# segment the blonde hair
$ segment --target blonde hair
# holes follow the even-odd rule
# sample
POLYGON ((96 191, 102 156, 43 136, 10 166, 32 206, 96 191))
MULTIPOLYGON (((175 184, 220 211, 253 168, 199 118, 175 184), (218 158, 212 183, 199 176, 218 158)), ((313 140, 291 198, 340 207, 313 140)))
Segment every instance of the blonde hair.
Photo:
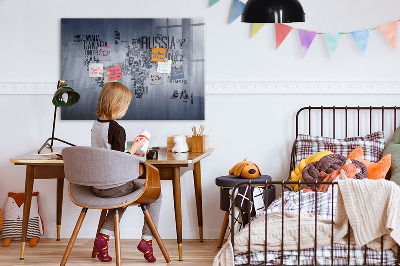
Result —
POLYGON ((109 82, 104 84, 100 93, 98 101, 97 108, 95 115, 104 116, 109 119, 113 120, 117 119, 119 114, 130 102, 133 96, 131 91, 127 87, 120 83, 116 82, 109 82))

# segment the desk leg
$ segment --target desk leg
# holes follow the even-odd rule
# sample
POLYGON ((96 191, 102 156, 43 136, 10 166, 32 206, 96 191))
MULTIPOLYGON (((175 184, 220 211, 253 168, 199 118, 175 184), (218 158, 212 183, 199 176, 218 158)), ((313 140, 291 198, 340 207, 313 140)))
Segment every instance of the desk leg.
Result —
POLYGON ((30 165, 27 165, 26 171, 25 190, 24 199, 23 220, 22 224, 21 243, 21 250, 20 259, 24 259, 24 254, 26 242, 28 227, 29 218, 31 203, 33 186, 34 182, 34 166, 30 165))
POLYGON ((178 167, 174 167, 173 170, 174 170, 173 185, 174 204, 175 214, 176 225, 177 237, 178 249, 179 257, 179 261, 182 261, 182 221, 181 200, 181 196, 180 175, 180 168, 178 167))
POLYGON ((201 180, 201 174, 200 161, 196 163, 195 162, 193 171, 194 181, 195 192, 198 222, 199 230, 200 242, 203 242, 203 225, 202 206, 202 199, 201 180))
POLYGON ((64 182, 64 178, 58 178, 57 181, 57 222, 57 241, 60 241, 60 234, 61 224, 62 212, 63 194, 64 182))

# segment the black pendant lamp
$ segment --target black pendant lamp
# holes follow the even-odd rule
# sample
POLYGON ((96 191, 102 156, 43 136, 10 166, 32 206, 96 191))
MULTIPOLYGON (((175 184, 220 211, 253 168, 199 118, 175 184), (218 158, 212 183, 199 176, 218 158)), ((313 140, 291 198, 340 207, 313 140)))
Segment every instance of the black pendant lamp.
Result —
POLYGON ((303 8, 301 4, 298 0, 249 0, 245 5, 243 10, 242 17, 242 22, 253 23, 282 23, 301 22, 305 22, 305 14, 303 8))

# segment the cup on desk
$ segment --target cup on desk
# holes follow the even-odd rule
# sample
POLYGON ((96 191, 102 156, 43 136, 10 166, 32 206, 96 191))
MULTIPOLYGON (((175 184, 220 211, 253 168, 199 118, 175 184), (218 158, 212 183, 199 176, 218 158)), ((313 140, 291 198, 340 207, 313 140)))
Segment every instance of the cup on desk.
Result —
POLYGON ((158 159, 158 150, 154 150, 153 149, 149 150, 149 151, 146 156, 147 159, 156 159, 154 160, 158 159))

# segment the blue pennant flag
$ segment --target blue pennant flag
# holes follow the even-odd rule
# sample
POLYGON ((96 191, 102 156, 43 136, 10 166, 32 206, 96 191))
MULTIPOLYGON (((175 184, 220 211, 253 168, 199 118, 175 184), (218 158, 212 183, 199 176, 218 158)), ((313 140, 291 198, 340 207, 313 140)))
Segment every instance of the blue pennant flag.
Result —
POLYGON ((363 55, 365 54, 368 44, 369 37, 370 33, 370 29, 365 29, 367 30, 357 31, 351 32, 351 33, 353 37, 360 49, 363 55))
POLYGON ((329 53, 331 57, 332 58, 337 48, 341 34, 339 33, 326 33, 324 34, 323 35, 324 39, 329 53))
POLYGON ((221 0, 210 0, 209 8, 210 7, 211 7, 215 4, 221 0))
POLYGON ((235 20, 240 16, 241 16, 243 10, 245 5, 244 3, 238 0, 233 0, 233 4, 230 18, 229 23, 231 23, 235 20))

